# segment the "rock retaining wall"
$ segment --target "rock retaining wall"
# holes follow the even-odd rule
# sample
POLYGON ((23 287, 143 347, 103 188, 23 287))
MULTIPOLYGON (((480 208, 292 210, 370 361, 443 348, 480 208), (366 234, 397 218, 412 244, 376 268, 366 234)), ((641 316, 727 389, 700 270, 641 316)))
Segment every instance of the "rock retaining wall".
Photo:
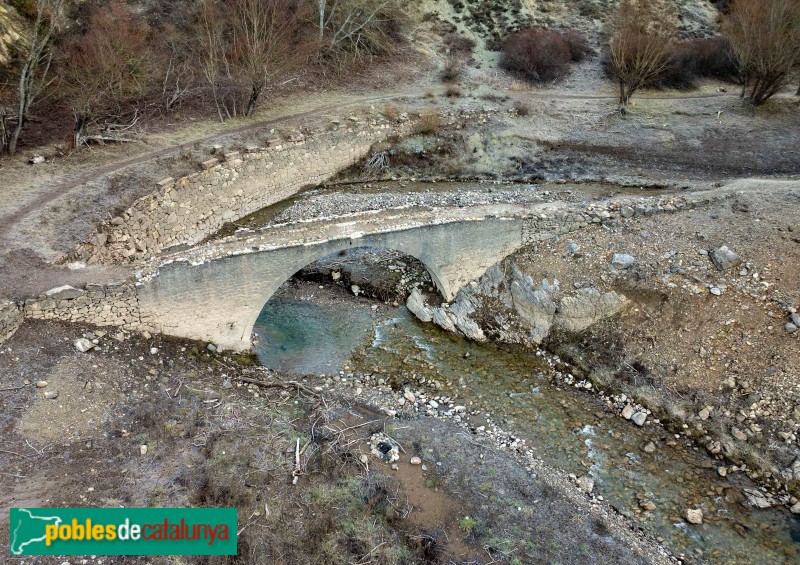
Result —
POLYGON ((0 344, 11 338, 20 326, 23 320, 23 314, 19 306, 12 301, 0 300, 0 344))
POLYGON ((294 195, 305 187, 317 185, 367 156, 373 145, 393 135, 403 135, 411 126, 407 124, 398 125, 377 121, 361 125, 355 117, 347 121, 349 125, 334 122, 331 131, 322 132, 311 138, 298 134, 292 136, 292 141, 272 139, 266 148, 254 147, 246 150, 221 153, 201 164, 203 170, 180 179, 166 178, 159 182, 155 193, 140 199, 121 215, 107 222, 80 253, 89 263, 132 262, 146 258, 166 248, 181 244, 195 244, 219 230, 222 226, 294 195))
POLYGON ((89 323, 101 326, 115 326, 130 330, 139 330, 148 329, 146 323, 141 319, 136 285, 126 283, 100 285, 94 284, 86 285, 85 289, 79 289, 69 286, 65 286, 52 289, 36 298, 25 300, 22 310, 25 319, 39 319, 89 323))

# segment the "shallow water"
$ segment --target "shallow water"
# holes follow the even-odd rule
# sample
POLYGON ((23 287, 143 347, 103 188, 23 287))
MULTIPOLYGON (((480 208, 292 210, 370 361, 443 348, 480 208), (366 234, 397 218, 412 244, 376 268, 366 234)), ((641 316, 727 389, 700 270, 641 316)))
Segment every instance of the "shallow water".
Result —
POLYGON ((590 394, 556 386, 545 377, 547 369, 540 357, 515 348, 475 344, 448 334, 431 325, 418 323, 403 306, 375 315, 368 302, 352 300, 353 304, 322 304, 276 297, 267 305, 256 327, 263 340, 258 349, 259 358, 269 367, 303 373, 334 374, 347 364, 356 372, 419 376, 453 383, 454 389, 441 391, 463 405, 471 400, 482 413, 473 423, 480 426, 489 418, 503 429, 521 437, 548 464, 579 476, 588 474, 595 479, 595 491, 646 531, 664 539, 664 545, 694 561, 733 564, 763 564, 800 563, 800 520, 783 509, 756 510, 741 504, 740 488, 755 486, 741 473, 719 478, 714 461, 703 452, 681 444, 668 446, 669 433, 657 426, 638 427, 608 412, 604 404, 590 394), (682 517, 687 508, 702 508, 706 522, 700 526, 686 524, 682 517), (654 511, 642 511, 639 504, 647 500, 657 505, 654 511), (659 448, 650 455, 642 447, 653 440, 659 448))

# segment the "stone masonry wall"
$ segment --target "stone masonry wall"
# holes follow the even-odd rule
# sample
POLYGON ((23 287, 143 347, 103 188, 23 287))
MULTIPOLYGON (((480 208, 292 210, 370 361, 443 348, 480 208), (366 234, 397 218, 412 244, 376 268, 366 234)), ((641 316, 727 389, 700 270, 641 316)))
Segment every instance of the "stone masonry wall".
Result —
POLYGON ((130 330, 140 330, 147 329, 140 316, 136 285, 126 283, 104 285, 89 284, 83 289, 65 286, 52 289, 36 298, 25 300, 22 310, 25 319, 39 319, 89 323, 101 326, 115 326, 130 330))
POLYGON ((23 319, 23 314, 19 306, 15 302, 4 300, 0 300, 0 344, 11 338, 22 323, 23 319))
POLYGON ((311 139, 297 133, 293 141, 271 140, 267 148, 249 148, 244 152, 228 152, 202 163, 203 170, 179 179, 167 178, 159 182, 155 193, 138 200, 125 212, 104 225, 88 245, 84 247, 82 254, 90 263, 131 262, 151 256, 163 249, 180 244, 195 244, 219 229, 227 222, 233 221, 292 196, 305 187, 319 184, 367 156, 373 145, 393 135, 402 135, 410 128, 409 124, 394 125, 387 122, 357 123, 354 118, 345 125, 334 122, 333 130, 320 133, 311 139))

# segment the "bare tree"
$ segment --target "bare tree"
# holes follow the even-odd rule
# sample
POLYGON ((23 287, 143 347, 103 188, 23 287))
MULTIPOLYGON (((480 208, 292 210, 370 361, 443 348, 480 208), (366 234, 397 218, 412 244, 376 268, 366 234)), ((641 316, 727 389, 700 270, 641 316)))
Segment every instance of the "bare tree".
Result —
POLYGON ((619 100, 621 113, 624 112, 632 96, 637 90, 654 82, 670 65, 669 53, 674 37, 674 14, 671 4, 662 0, 622 0, 612 26, 612 32, 609 45, 609 61, 611 74, 619 81, 620 96, 619 100))
POLYGON ((391 35, 392 28, 400 16, 397 0, 313 0, 316 4, 317 22, 320 43, 328 48, 329 52, 349 53, 353 57, 391 52, 394 46, 394 39, 391 35))
POLYGON ((24 39, 20 48, 15 94, 16 122, 13 129, 7 128, 8 118, 3 115, 2 140, 4 149, 11 155, 15 154, 18 143, 32 106, 51 82, 50 71, 53 58, 52 44, 58 30, 63 24, 64 0, 37 0, 35 7, 35 19, 28 35, 24 39))
POLYGON ((226 86, 232 81, 232 72, 228 56, 229 46, 229 37, 216 2, 212 0, 204 0, 199 4, 195 31, 197 40, 193 42, 195 58, 199 63, 201 74, 209 90, 220 121, 235 115, 235 98, 232 102, 232 109, 227 102, 228 94, 226 86))
MULTIPOLYGON (((103 119, 110 123, 123 118, 132 104, 144 95, 154 77, 152 58, 148 50, 149 28, 145 22, 133 17, 128 7, 120 2, 113 2, 104 7, 94 7, 90 14, 88 27, 85 33, 74 38, 64 46, 64 59, 61 66, 61 81, 74 114, 74 139, 76 148, 85 142, 84 129, 94 120, 103 119)), ((136 122, 140 116, 138 109, 134 109, 132 123, 136 122)), ((98 140, 115 140, 113 135, 98 137, 98 140)))
POLYGON ((800 0, 737 0, 733 5, 730 14, 725 20, 723 29, 730 41, 737 63, 742 81, 741 97, 749 99, 752 104, 760 106, 791 81, 791 74, 800 64, 800 0))
POLYGON ((231 0, 233 22, 232 51, 236 66, 248 90, 244 113, 245 117, 251 115, 263 89, 278 78, 287 74, 303 57, 302 41, 296 41, 301 30, 302 15, 299 11, 304 4, 296 5, 289 0, 231 0))

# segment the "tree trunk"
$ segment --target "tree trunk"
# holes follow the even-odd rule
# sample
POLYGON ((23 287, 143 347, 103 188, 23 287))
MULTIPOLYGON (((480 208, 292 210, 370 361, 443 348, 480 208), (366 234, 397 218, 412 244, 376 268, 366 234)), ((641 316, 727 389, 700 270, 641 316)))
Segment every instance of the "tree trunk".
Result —
POLYGON ((255 108, 256 103, 261 91, 261 87, 253 84, 244 115, 248 117, 252 114, 255 108))
POLYGON ((76 115, 74 122, 73 143, 75 149, 79 148, 81 141, 81 137, 83 133, 87 120, 86 116, 80 115, 76 115))

